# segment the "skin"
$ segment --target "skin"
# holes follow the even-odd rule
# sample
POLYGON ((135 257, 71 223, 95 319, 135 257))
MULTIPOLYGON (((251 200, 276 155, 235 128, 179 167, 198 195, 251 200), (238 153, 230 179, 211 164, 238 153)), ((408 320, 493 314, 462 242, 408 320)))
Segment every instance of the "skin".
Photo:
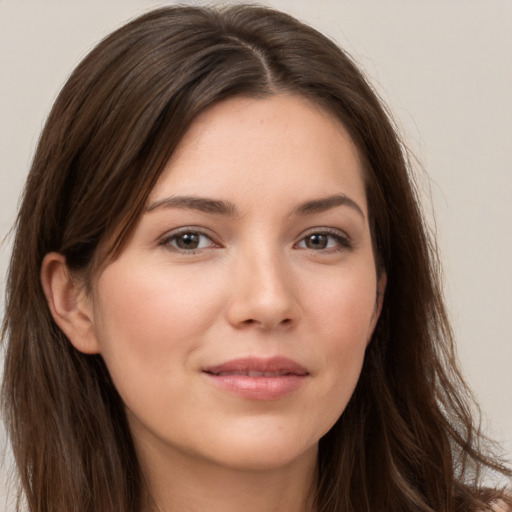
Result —
POLYGON ((234 98, 215 105, 196 118, 152 192, 147 208, 120 256, 100 269, 89 296, 71 277, 60 254, 46 256, 41 277, 53 315, 76 348, 87 353, 101 353, 124 402, 137 451, 154 500, 161 511, 310 511, 315 483, 318 442, 342 414, 358 381, 366 348, 378 318, 386 277, 377 273, 370 234, 363 168, 357 149, 344 127, 319 107, 298 96, 278 95, 264 99, 234 98), (264 358, 284 355, 302 365, 309 372, 297 389, 277 399, 255 400, 218 388, 204 371, 205 367, 246 356, 264 358), (169 200, 180 196, 227 202, 229 211, 204 211, 204 204, 169 200))

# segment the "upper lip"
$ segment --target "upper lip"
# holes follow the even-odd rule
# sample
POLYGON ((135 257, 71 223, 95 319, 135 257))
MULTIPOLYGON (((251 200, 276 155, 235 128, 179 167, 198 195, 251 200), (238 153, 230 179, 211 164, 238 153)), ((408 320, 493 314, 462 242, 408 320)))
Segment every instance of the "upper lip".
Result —
POLYGON ((210 366, 203 368, 203 372, 215 375, 244 375, 252 377, 262 376, 267 377, 290 375, 306 376, 310 373, 300 364, 288 358, 279 356, 269 358, 249 357, 230 360, 217 365, 210 366))

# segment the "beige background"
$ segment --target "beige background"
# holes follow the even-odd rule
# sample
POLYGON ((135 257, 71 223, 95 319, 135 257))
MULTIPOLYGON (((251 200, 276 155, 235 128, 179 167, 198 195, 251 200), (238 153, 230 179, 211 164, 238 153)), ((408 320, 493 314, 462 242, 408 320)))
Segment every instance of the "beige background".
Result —
MULTIPOLYGON (((420 184, 426 194, 425 207, 430 212, 429 189, 436 210, 437 228, 445 270, 446 293, 459 346, 460 357, 468 379, 480 401, 486 426, 503 444, 508 455, 512 459, 512 78, 512 2, 508 0, 398 0, 274 0, 266 3, 287 11, 312 24, 338 41, 364 67, 382 96, 388 103, 410 146, 429 174, 430 181, 420 171, 420 184)), ((99 39, 130 18, 163 2, 124 0, 83 1, 71 0, 0 0, 0 238, 6 234, 14 219, 17 202, 39 133, 52 102, 71 70, 99 39)), ((2 295, 10 245, 8 241, 0 247, 0 270, 2 295)), ((0 474, 0 496, 6 478, 0 474)))

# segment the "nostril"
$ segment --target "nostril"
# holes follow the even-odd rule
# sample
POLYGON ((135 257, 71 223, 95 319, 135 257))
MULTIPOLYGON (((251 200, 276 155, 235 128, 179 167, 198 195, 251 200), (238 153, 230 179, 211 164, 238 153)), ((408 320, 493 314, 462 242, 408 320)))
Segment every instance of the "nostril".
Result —
POLYGON ((272 328, 272 326, 276 326, 280 325, 282 326, 286 326, 292 323, 292 319, 288 318, 284 318, 284 319, 275 323, 273 322, 269 322, 261 321, 254 319, 251 318, 244 320, 240 325, 247 327, 257 324, 263 328, 268 329, 268 328, 272 328))

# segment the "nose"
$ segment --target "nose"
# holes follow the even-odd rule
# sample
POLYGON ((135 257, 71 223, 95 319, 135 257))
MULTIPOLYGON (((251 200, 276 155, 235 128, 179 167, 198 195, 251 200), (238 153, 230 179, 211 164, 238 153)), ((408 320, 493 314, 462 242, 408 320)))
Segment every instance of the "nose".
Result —
POLYGON ((245 328, 252 327, 267 330, 279 328, 290 327, 297 322, 300 310, 293 277, 283 257, 278 254, 270 254, 270 252, 259 251, 248 256, 240 255, 234 266, 232 290, 227 313, 229 322, 236 328, 245 328))

